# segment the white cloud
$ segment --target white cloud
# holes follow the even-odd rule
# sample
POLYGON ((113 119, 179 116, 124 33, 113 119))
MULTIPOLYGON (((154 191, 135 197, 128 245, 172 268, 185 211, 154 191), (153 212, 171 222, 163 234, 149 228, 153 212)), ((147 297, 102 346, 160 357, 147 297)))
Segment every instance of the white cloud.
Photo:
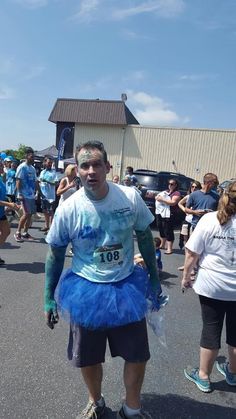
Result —
MULTIPOLYGON (((123 20, 130 17, 146 13, 155 13, 159 16, 169 18, 179 15, 184 9, 185 5, 184 0, 137 0, 134 7, 127 7, 127 1, 123 0, 118 3, 117 0, 81 0, 78 12, 75 13, 71 19, 86 22, 84 23, 89 23, 94 20, 123 20), (117 6, 117 2, 119 5, 119 9, 117 6), (121 7, 123 3, 125 7, 121 7)), ((130 32, 130 36, 135 34, 130 32)))
POLYGON ((79 10, 77 13, 76 12, 72 18, 74 20, 78 20, 83 21, 88 23, 88 22, 92 21, 96 17, 96 13, 98 8, 100 5, 101 1, 99 0, 82 0, 80 6, 79 10))
POLYGON ((123 29, 121 33, 121 37, 124 39, 132 41, 139 40, 151 40, 151 37, 147 36, 142 33, 141 34, 130 30, 128 29, 123 29))
POLYGON ((48 4, 48 0, 14 0, 14 2, 19 4, 27 8, 34 9, 46 6, 48 4))
POLYGON ((156 13, 161 16, 167 18, 173 17, 180 14, 184 9, 185 4, 183 0, 150 0, 139 3, 141 4, 133 7, 114 10, 112 16, 114 19, 121 20, 125 19, 129 17, 145 13, 156 13))
POLYGON ((135 71, 128 72, 128 74, 123 77, 122 76, 122 81, 125 82, 139 82, 145 80, 147 76, 146 77, 146 72, 142 70, 133 70, 135 71))
POLYGON ((128 101, 132 104, 134 110, 133 112, 135 116, 140 123, 144 125, 164 125, 166 126, 176 124, 176 125, 181 122, 185 122, 186 124, 187 119, 181 119, 176 112, 170 109, 170 104, 166 103, 160 98, 156 96, 151 96, 144 92, 138 92, 136 93, 128 89, 127 93, 128 97, 128 101))
POLYGON ((28 73, 27 71, 25 75, 24 74, 23 80, 30 80, 41 76, 41 75, 45 70, 46 68, 43 66, 39 65, 28 69, 28 73))
POLYGON ((14 93, 13 89, 6 86, 0 86, 0 100, 11 99, 14 97, 14 93))

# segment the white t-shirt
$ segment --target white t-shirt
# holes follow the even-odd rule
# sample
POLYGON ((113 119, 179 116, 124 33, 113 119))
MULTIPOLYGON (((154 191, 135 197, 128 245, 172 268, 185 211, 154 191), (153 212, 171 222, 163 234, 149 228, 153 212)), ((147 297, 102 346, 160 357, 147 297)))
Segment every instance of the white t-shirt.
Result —
POLYGON ((84 188, 82 188, 76 192, 58 207, 51 227, 46 239, 51 246, 58 247, 65 246, 72 242, 74 255, 72 261, 72 271, 93 282, 114 282, 122 280, 131 274, 134 268, 133 259, 134 253, 133 234, 133 230, 143 231, 152 223, 154 218, 137 191, 133 188, 120 185, 109 182, 109 191, 105 199, 92 201, 86 196, 84 188))
MULTIPOLYGON (((160 214, 162 218, 170 218, 170 207, 169 205, 164 203, 165 202, 160 202, 156 200, 155 201, 155 214, 160 214)), ((171 200, 171 198, 168 193, 167 191, 163 191, 156 195, 162 197, 167 200, 171 200)))
MULTIPOLYGON (((60 205, 74 193, 77 191, 77 187, 75 186, 73 187, 72 187, 68 189, 63 193, 62 193, 60 197, 59 204, 60 205)), ((66 183, 65 187, 66 186, 68 186, 69 182, 68 177, 65 177, 64 179, 66 183)))
POLYGON ((187 242, 186 247, 190 250, 200 255, 199 265, 200 265, 196 281, 193 287, 196 293, 210 298, 229 301, 236 301, 236 216, 233 216, 229 222, 225 225, 221 226, 217 218, 217 212, 213 212, 205 215, 200 219, 194 231, 187 242))

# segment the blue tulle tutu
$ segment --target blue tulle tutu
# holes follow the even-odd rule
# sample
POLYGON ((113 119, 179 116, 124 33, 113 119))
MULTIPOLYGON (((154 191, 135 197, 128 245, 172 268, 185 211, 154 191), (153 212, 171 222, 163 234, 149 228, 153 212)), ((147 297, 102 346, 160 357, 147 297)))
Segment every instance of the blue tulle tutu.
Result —
POLYGON ((63 272, 55 292, 55 298, 58 306, 58 310, 64 319, 72 323, 80 325, 90 329, 103 329, 120 326, 134 322, 139 321, 144 318, 147 310, 146 296, 147 296, 149 282, 147 272, 141 268, 135 265, 133 273, 123 280, 113 283, 94 283, 74 273, 69 269, 63 272))

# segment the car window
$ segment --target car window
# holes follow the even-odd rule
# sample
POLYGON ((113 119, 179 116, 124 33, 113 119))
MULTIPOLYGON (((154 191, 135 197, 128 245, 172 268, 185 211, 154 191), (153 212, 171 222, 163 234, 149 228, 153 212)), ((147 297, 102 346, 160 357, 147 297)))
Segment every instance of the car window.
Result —
POLYGON ((155 189, 154 190, 159 188, 159 180, 156 176, 150 175, 136 174, 135 172, 135 177, 137 178, 138 182, 141 186, 144 186, 151 189, 155 189))

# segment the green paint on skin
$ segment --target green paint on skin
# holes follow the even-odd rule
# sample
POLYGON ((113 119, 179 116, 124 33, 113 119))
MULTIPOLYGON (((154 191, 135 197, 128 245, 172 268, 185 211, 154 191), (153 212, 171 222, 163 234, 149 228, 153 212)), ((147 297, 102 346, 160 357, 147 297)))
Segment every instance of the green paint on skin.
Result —
POLYGON ((84 151, 79 153, 78 158, 78 166, 81 167, 81 165, 88 162, 88 160, 92 159, 93 157, 93 155, 92 150, 84 150, 84 151))

